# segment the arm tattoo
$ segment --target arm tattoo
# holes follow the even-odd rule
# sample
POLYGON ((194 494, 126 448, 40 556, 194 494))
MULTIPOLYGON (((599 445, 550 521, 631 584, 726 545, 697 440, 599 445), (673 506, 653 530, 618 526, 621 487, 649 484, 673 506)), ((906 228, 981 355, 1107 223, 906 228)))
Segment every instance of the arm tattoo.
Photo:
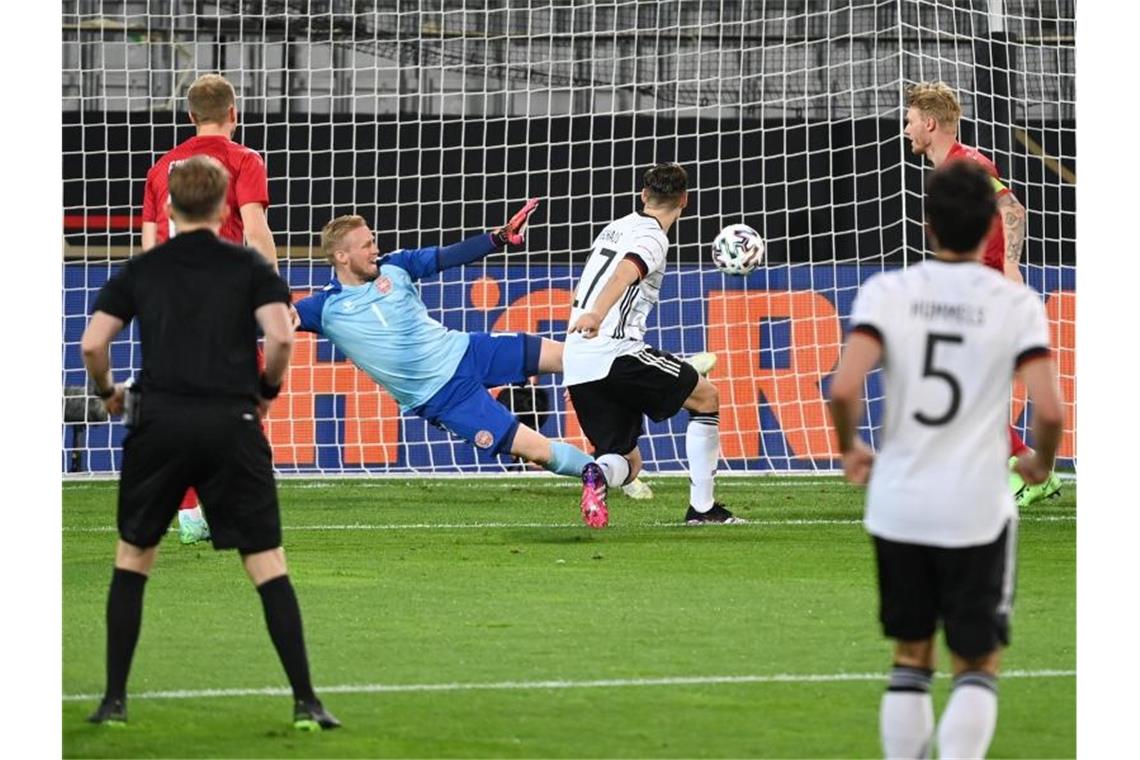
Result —
POLYGON ((1011 194, 1006 194, 998 201, 998 205, 1005 208, 1002 216, 1006 247, 1006 260, 1012 263, 1020 263, 1025 239, 1025 209, 1011 194))

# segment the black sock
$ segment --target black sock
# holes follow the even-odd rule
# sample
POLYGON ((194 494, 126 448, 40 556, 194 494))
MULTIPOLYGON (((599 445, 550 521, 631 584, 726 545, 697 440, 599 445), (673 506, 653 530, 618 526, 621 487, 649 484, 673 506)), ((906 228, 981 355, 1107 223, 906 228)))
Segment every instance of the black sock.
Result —
POLYGON ((110 699, 126 699, 126 684, 141 625, 143 598, 147 576, 130 570, 115 568, 108 596, 106 611, 107 639, 106 654, 106 685, 105 698, 110 699))
POLYGON ((262 600, 267 627, 292 689, 295 700, 311 700, 315 698, 311 682, 303 634, 301 614, 295 593, 288 576, 283 574, 256 587, 262 600))

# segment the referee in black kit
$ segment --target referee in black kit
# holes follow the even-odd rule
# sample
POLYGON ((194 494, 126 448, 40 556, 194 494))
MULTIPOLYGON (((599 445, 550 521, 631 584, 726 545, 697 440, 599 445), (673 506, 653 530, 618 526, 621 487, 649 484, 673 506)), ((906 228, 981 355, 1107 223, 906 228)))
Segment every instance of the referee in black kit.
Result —
POLYGON ((215 549, 238 549, 247 573, 261 596, 267 626, 293 691, 295 727, 306 731, 341 725, 323 707, 312 689, 299 606, 286 569, 271 454, 259 421, 279 390, 294 347, 287 286, 255 251, 220 240, 216 234, 228 210, 225 203, 229 180, 226 170, 212 158, 197 155, 173 166, 169 178, 169 211, 179 235, 128 262, 98 293, 91 319, 82 338, 82 359, 109 413, 122 415, 126 401, 133 425, 124 442, 117 517, 119 537, 107 606, 106 690, 102 702, 88 721, 106 724, 126 722, 126 683, 140 628, 144 588, 160 543, 188 486, 197 488, 210 525, 215 549), (138 318, 144 363, 138 384, 128 391, 113 382, 108 354, 111 340, 134 318, 138 318), (258 375, 257 332, 259 325, 265 337, 265 370, 258 375))

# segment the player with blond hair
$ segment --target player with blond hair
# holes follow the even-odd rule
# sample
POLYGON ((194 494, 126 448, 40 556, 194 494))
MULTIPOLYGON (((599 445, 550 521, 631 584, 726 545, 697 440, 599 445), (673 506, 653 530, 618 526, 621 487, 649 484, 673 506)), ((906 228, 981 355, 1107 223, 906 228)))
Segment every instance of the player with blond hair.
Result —
POLYGON ((125 384, 113 382, 109 350, 113 338, 133 321, 141 335, 143 363, 140 379, 130 393, 129 432, 124 442, 116 521, 119 536, 106 608, 106 678, 103 699, 88 721, 102 725, 121 725, 127 722, 127 683, 141 628, 145 590, 160 544, 188 486, 199 488, 213 527, 214 549, 236 549, 262 603, 265 623, 292 690, 294 727, 300 730, 333 729, 340 725, 316 697, 310 672, 300 607, 287 569, 270 448, 258 420, 279 394, 293 352, 294 335, 289 318, 290 290, 258 253, 218 237, 228 213, 229 174, 222 164, 209 156, 195 155, 173 166, 169 175, 170 202, 166 211, 178 222, 181 234, 128 261, 100 290, 81 341, 84 364, 109 415, 124 414, 128 402, 125 384), (258 331, 264 336, 264 365, 258 366, 258 331))
MULTIPOLYGON (((230 82, 218 74, 204 74, 192 84, 187 94, 189 117, 197 133, 162 156, 147 173, 143 202, 142 248, 144 252, 174 236, 177 232, 174 221, 167 211, 169 175, 173 167, 194 155, 207 155, 220 162, 232 179, 226 197, 227 214, 219 231, 219 237, 236 244, 249 244, 276 270, 277 254, 273 236, 267 222, 265 210, 269 203, 268 184, 264 161, 258 153, 232 140, 238 121, 235 91, 230 82)), ((181 543, 190 544, 209 538, 210 532, 193 488, 184 497, 178 516, 181 543)))
MULTIPOLYGON (((1026 231, 1026 210, 1003 181, 998 170, 991 160, 975 148, 965 146, 958 141, 958 126, 962 111, 956 92, 944 82, 920 82, 908 89, 905 135, 910 141, 912 153, 928 157, 936 169, 952 161, 964 160, 979 164, 988 175, 995 194, 997 210, 990 227, 982 259, 984 264, 1004 274, 1007 279, 1020 284, 1024 282, 1020 267, 1026 231)), ((1011 425, 1009 429, 1010 486, 1021 508, 1060 494, 1061 482, 1054 472, 1041 484, 1027 484, 1015 471, 1016 458, 1030 449, 1011 425)))
MULTIPOLYGON (((330 284, 296 303, 300 329, 324 336, 359 368, 390 393, 405 414, 414 414, 474 445, 486 457, 508 454, 539 465, 556 474, 579 477, 594 460, 569 442, 553 441, 523 423, 490 395, 488 388, 519 383, 534 375, 562 371, 563 344, 528 333, 466 333, 448 328, 432 317, 421 299, 416 282, 450 268, 474 262, 509 245, 523 245, 527 220, 539 203, 532 199, 502 227, 446 246, 397 251, 381 256, 368 222, 359 215, 338 216, 326 224, 321 233, 321 248, 335 272, 330 284)), ((605 513, 587 522, 593 527, 605 527, 605 513)))

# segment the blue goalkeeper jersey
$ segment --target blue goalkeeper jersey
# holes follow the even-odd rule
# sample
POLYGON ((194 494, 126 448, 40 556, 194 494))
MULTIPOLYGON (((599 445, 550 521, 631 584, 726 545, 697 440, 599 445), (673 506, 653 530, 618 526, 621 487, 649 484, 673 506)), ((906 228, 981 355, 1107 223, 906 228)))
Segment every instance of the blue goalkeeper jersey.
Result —
POLYGON ((357 286, 344 286, 335 278, 320 291, 296 303, 301 329, 325 336, 360 369, 385 388, 407 412, 424 404, 452 378, 469 344, 468 334, 449 329, 430 316, 414 284, 415 280, 434 275, 440 271, 437 247, 400 251, 381 257, 377 280, 357 286))

